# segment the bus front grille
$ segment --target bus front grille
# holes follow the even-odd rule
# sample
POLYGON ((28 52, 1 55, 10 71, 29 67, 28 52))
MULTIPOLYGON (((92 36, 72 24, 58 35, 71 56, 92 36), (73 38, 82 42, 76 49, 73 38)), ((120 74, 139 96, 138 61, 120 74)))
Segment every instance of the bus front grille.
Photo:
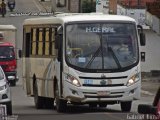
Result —
POLYGON ((87 98, 115 98, 122 97, 124 93, 125 92, 110 92, 110 94, 102 96, 97 95, 97 92, 83 92, 84 96, 87 98))
POLYGON ((109 84, 105 85, 95 84, 83 84, 83 86, 88 87, 117 87, 124 86, 124 84, 109 84))
POLYGON ((109 96, 91 96, 85 95, 86 98, 118 98, 123 96, 121 95, 109 96))

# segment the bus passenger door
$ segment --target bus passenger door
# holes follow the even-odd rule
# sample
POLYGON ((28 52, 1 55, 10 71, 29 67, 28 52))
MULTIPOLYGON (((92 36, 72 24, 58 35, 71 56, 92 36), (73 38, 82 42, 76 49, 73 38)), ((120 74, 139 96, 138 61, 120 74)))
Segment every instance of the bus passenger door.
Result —
POLYGON ((25 59, 23 61, 23 67, 24 65, 23 72, 23 76, 25 77, 23 83, 24 81, 24 86, 26 89, 27 95, 31 95, 31 91, 30 80, 30 73, 29 75, 30 71, 30 62, 29 58, 30 56, 30 47, 31 37, 31 33, 25 33, 25 39, 24 37, 25 41, 23 42, 25 42, 23 47, 25 56, 24 57, 25 59))

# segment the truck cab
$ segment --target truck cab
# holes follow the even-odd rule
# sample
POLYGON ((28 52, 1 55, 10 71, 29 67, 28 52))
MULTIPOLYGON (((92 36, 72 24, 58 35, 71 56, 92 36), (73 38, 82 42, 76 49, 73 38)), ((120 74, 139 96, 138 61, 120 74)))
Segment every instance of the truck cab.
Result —
POLYGON ((15 86, 16 84, 17 79, 18 81, 17 72, 17 59, 16 54, 17 56, 16 52, 17 50, 16 43, 17 45, 16 40, 17 28, 13 25, 0 25, 0 67, 1 65, 5 73, 6 77, 8 81, 11 86, 15 86))
POLYGON ((11 43, 5 42, 0 42, 0 64, 5 73, 6 76, 8 81, 10 84, 10 85, 14 86, 16 85, 17 77, 17 71, 16 73, 17 65, 16 60, 14 47, 11 43))

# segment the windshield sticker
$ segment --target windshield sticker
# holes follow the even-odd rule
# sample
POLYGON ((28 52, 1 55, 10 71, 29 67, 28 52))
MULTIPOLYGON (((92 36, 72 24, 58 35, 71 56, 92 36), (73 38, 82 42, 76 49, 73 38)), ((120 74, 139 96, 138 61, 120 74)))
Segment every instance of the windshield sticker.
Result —
POLYGON ((85 63, 86 62, 86 58, 82 57, 79 57, 78 60, 78 62, 85 63))
POLYGON ((115 32, 114 28, 110 27, 101 27, 103 28, 99 27, 86 27, 86 32, 95 33, 102 33, 100 32, 105 33, 115 33, 115 32))

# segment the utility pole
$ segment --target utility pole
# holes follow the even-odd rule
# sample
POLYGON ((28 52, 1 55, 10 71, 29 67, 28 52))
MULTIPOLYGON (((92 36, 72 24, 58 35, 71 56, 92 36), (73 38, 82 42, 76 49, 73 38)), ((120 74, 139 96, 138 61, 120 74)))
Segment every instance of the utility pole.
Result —
POLYGON ((137 0, 138 5, 137 3, 139 9, 140 7, 141 0, 137 0))

